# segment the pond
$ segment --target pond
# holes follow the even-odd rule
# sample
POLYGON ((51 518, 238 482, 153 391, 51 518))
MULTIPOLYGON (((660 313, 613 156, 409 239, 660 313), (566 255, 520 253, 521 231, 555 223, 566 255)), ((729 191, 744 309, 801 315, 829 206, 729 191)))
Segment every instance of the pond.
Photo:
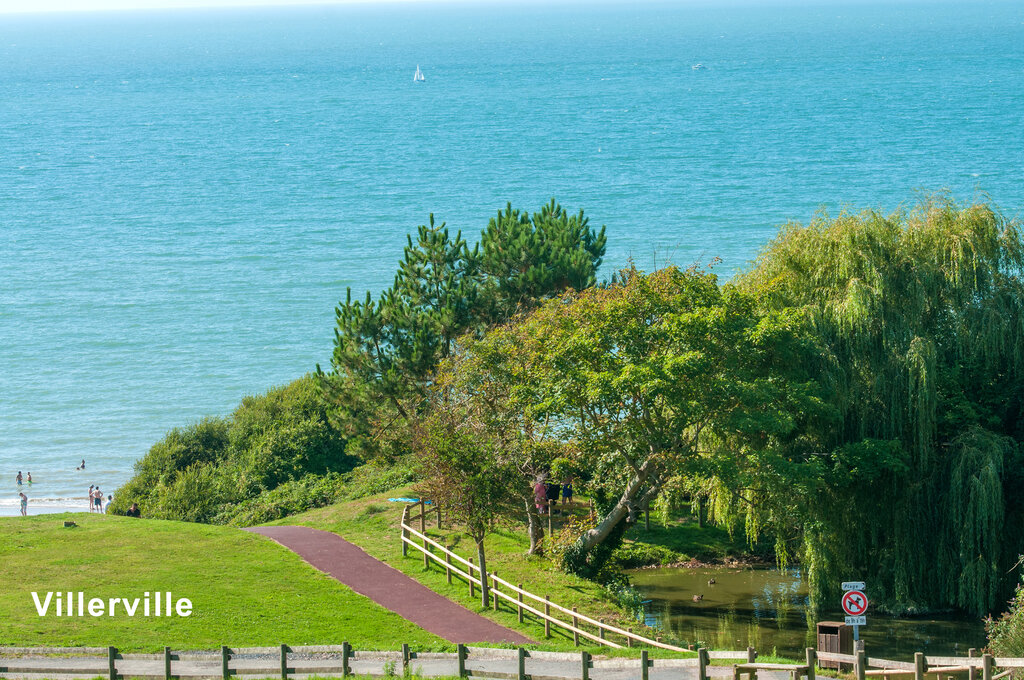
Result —
MULTIPOLYGON (((752 645, 763 654, 775 649, 782 656, 802 657, 804 647, 816 646, 815 621, 807 621, 807 590, 799 571, 756 568, 709 567, 705 568, 665 568, 630 571, 629 575, 634 585, 650 601, 647 606, 647 622, 688 643, 700 643, 715 649, 742 649, 752 645), (693 600, 694 595, 703 595, 699 602, 693 600)), ((969 648, 982 648, 986 642, 983 621, 956 617, 896 618, 875 613, 869 607, 866 625, 859 630, 869 656, 911 661, 915 651, 936 655, 966 655, 969 648)), ((844 615, 836 602, 836 610, 824 612, 818 620, 842 622, 844 615)))

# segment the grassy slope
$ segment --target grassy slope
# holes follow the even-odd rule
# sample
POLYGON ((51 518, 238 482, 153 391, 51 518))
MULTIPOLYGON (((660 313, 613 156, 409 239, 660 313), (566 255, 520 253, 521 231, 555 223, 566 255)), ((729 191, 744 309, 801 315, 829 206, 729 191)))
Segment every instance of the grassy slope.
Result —
POLYGON ((721 528, 709 525, 700 528, 696 519, 690 515, 679 518, 670 520, 666 526, 652 517, 650 529, 646 529, 643 520, 639 521, 627 532, 624 542, 624 548, 628 551, 632 547, 644 549, 643 553, 660 558, 660 564, 683 562, 693 559, 703 562, 720 562, 729 558, 749 557, 751 550, 742 535, 730 537, 727 531, 721 528))
POLYGON ((361 596, 302 562, 299 557, 267 539, 232 528, 122 517, 75 514, 0 519, 0 645, 94 646, 115 645, 126 651, 154 651, 166 644, 178 649, 211 649, 220 645, 337 644, 348 639, 356 648, 397 649, 404 641, 422 649, 442 649, 450 645, 361 596), (161 618, 134 616, 68 618, 37 614, 30 592, 84 591, 87 597, 142 597, 144 592, 167 591, 193 601, 193 615, 187 618, 161 618), (64 529, 62 519, 73 519, 80 526, 64 529))
MULTIPOLYGON (((412 550, 407 558, 402 558, 399 528, 402 504, 387 502, 387 498, 409 496, 409 489, 400 489, 384 494, 313 510, 275 522, 282 525, 305 525, 334 532, 358 545, 368 553, 398 569, 445 596, 510 628, 518 630, 550 649, 575 649, 570 635, 552 630, 553 640, 544 641, 542 624, 528 618, 525 624, 518 624, 516 614, 504 608, 498 613, 481 608, 479 594, 471 600, 465 583, 456 578, 451 585, 447 585, 443 570, 436 566, 428 570, 424 568, 421 554, 412 550)), ((620 627, 632 628, 638 632, 650 633, 618 607, 597 584, 561 572, 548 559, 525 556, 529 541, 519 532, 502 532, 491 535, 486 542, 489 569, 510 582, 524 584, 525 589, 542 596, 549 595, 552 601, 567 607, 577 606, 580 612, 620 627)), ((432 517, 427 534, 466 558, 475 557, 475 544, 465 533, 446 527, 443 532, 435 529, 432 517)))

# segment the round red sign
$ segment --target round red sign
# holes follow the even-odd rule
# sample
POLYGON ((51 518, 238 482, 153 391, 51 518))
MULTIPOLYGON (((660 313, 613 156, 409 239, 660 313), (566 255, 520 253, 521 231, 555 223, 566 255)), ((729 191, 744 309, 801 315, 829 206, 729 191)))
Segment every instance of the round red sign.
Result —
POLYGON ((849 591, 843 594, 842 602, 842 606, 847 615, 854 616, 863 615, 868 607, 868 600, 865 594, 860 591, 849 591))

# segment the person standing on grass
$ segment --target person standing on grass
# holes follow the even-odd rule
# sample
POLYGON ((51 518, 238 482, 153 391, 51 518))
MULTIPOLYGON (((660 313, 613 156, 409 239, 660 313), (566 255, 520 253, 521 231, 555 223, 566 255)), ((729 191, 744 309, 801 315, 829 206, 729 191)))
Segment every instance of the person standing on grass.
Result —
POLYGON ((573 501, 573 476, 567 476, 563 482, 562 487, 562 503, 564 508, 573 501))
POLYGON ((102 492, 98 486, 97 486, 94 492, 94 505, 96 513, 102 513, 102 504, 103 496, 102 492))
POLYGON ((107 501, 104 507, 103 512, 105 513, 109 511, 109 507, 112 502, 112 495, 108 495, 107 497, 107 501))
POLYGON ((94 491, 95 485, 90 485, 87 498, 88 508, 89 512, 93 512, 94 502, 94 491))
POLYGON ((22 516, 27 516, 27 510, 28 498, 23 492, 19 492, 20 500, 20 511, 22 516))
POLYGON ((534 486, 535 504, 537 511, 542 514, 546 513, 547 504, 546 491, 546 486, 542 478, 538 477, 534 486))

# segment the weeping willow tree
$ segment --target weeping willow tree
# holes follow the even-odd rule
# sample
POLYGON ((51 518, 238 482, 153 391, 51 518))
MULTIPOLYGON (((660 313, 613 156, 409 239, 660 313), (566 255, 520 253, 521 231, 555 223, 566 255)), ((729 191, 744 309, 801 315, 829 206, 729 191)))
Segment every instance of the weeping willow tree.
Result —
POLYGON ((874 211, 817 216, 808 226, 787 225, 735 285, 755 294, 768 308, 799 307, 809 315, 829 358, 819 379, 840 414, 839 425, 815 435, 824 477, 819 491, 806 501, 798 539, 816 602, 832 602, 840 580, 867 578, 874 599, 901 611, 957 607, 980 615, 995 610, 1010 592, 1006 572, 1024 547, 1020 495, 1024 352, 1023 240, 1019 225, 1004 218, 988 204, 958 205, 945 196, 887 215, 874 211))

